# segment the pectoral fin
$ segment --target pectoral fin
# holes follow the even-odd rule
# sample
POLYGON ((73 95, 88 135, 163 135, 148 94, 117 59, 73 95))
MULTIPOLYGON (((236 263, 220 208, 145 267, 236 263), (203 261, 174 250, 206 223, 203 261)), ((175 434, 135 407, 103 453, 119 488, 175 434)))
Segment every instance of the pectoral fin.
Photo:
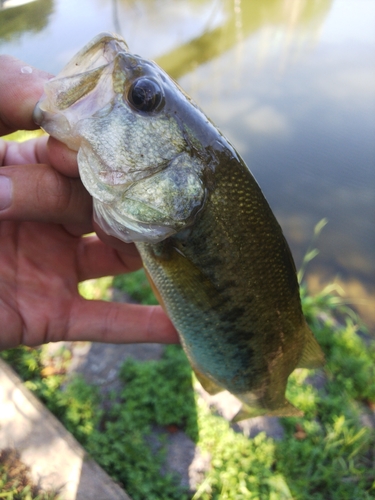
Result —
POLYGON ((153 280, 149 272, 148 272, 147 268, 144 267, 145 274, 147 278, 153 292, 157 300, 165 312, 166 312, 166 310, 165 305, 160 293, 153 280))

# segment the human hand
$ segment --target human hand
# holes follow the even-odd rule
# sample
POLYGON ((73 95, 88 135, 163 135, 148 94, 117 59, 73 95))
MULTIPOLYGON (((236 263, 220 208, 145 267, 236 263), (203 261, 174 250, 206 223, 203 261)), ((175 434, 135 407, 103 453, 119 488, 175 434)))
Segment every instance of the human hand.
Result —
MULTIPOLYGON (((128 245, 105 235, 96 228, 101 237, 84 235, 93 231, 92 218, 92 200, 79 179, 75 153, 52 138, 40 137, 23 143, 0 141, 0 350, 23 344, 31 346, 53 341, 68 340, 86 340, 117 343, 138 342, 154 342, 171 343, 178 342, 177 333, 160 306, 144 306, 83 299, 78 292, 78 283, 83 280, 128 272, 138 269, 142 263, 134 245, 128 245)), ((33 68, 31 73, 20 71, 26 64, 7 56, 0 56, 0 136, 16 130, 37 128, 32 119, 33 109, 43 91, 43 84, 51 76, 33 68)))

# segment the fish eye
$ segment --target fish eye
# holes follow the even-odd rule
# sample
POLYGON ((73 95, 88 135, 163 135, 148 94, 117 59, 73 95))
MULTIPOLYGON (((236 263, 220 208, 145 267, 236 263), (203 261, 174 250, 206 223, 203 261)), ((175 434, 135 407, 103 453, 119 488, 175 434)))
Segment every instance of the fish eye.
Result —
POLYGON ((128 100, 135 109, 145 112, 151 112, 160 109, 160 108, 164 102, 164 98, 162 90, 159 84, 155 81, 148 78, 139 78, 131 86, 128 93, 128 100))

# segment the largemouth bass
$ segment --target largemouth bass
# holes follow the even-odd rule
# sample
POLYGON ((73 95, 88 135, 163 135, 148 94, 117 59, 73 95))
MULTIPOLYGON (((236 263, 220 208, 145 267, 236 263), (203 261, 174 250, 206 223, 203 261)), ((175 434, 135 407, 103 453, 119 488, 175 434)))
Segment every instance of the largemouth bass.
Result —
POLYGON ((122 37, 104 33, 95 38, 77 54, 58 76, 46 83, 45 92, 35 109, 34 119, 43 129, 78 152, 78 162, 81 179, 94 200, 94 217, 104 231, 126 242, 135 242, 154 290, 181 337, 181 342, 194 371, 204 388, 211 394, 227 389, 244 403, 235 420, 261 415, 289 416, 301 413, 284 398, 288 376, 297 367, 318 367, 324 363, 324 357, 303 316, 295 267, 292 256, 281 229, 251 172, 230 144, 203 113, 167 74, 154 63, 131 53, 122 37))

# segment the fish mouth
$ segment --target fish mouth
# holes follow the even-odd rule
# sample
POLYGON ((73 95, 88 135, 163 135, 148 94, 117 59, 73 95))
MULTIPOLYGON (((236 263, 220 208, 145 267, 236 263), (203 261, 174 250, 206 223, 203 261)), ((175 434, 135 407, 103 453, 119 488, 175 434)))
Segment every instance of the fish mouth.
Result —
POLYGON ((106 103, 112 103, 115 93, 112 85, 114 70, 121 60, 123 55, 128 54, 128 47, 124 40, 116 34, 106 33, 100 33, 91 42, 78 52, 56 77, 50 79, 44 86, 44 93, 34 109, 33 116, 33 121, 51 135, 64 142, 72 149, 76 151, 79 149, 79 140, 74 138, 77 125, 82 119, 88 118, 97 113, 106 114, 112 109, 106 103))

